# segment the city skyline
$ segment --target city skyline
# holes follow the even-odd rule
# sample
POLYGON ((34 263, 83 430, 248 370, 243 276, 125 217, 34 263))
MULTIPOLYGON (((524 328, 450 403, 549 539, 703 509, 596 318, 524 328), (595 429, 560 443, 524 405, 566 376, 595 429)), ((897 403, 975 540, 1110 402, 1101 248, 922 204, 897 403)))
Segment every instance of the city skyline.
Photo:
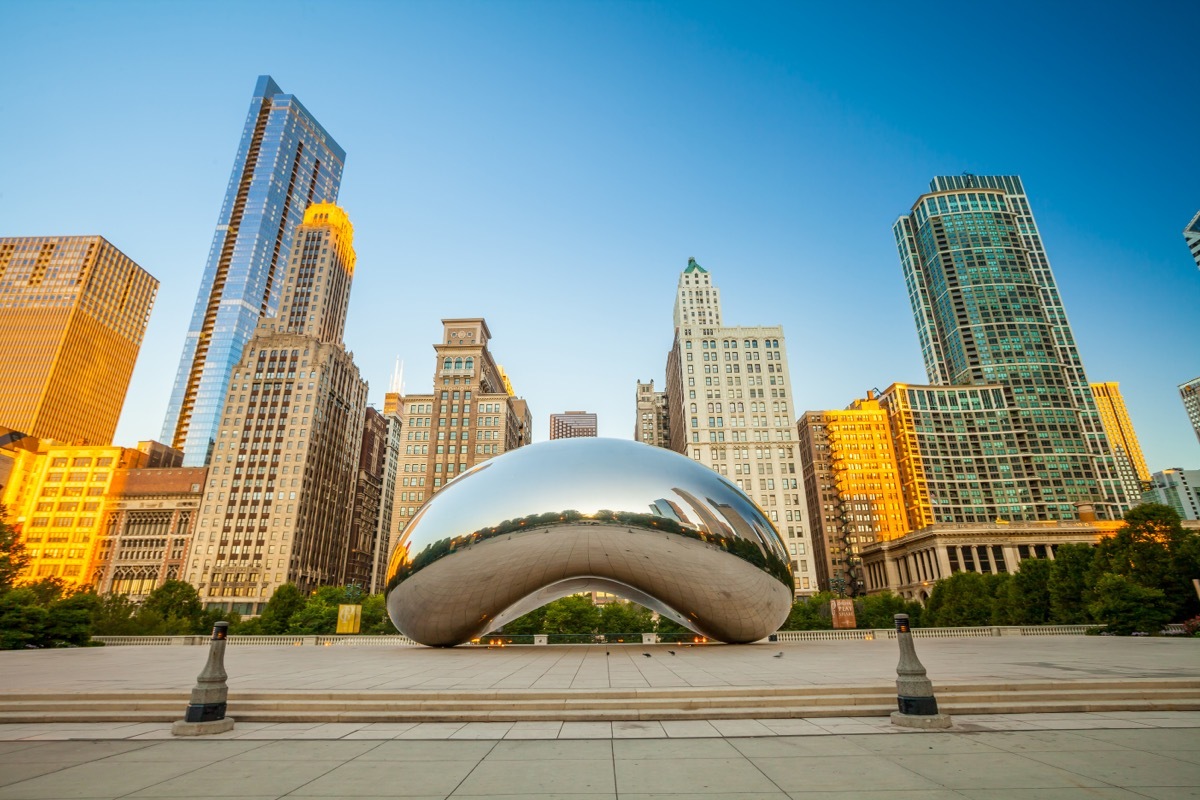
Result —
MULTIPOLYGON (((27 124, 0 132, 0 141, 24 157, 8 167, 0 202, 5 236, 102 234, 162 282, 116 439, 119 445, 158 436, 188 311, 195 300, 249 86, 265 72, 304 101, 348 151, 340 202, 355 220, 363 274, 345 336, 380 408, 394 359, 404 359, 409 390, 425 386, 429 346, 443 317, 482 316, 505 333, 499 358, 538 413, 534 439, 545 441, 548 410, 586 406, 600 414, 600 434, 628 438, 634 410, 626 392, 636 379, 661 381, 667 329, 662 310, 678 272, 691 256, 721 275, 729 318, 783 326, 791 342, 795 418, 806 409, 842 408, 871 387, 924 380, 889 228, 932 174, 1020 174, 1029 190, 1090 380, 1120 382, 1151 470, 1194 466, 1200 459, 1175 387, 1196 371, 1176 355, 1148 353, 1144 341, 1160 330, 1188 331, 1198 293, 1197 273, 1179 229, 1195 214, 1193 167, 1170 155, 1194 127, 1196 113, 1149 77, 1195 73, 1178 20, 1196 14, 1191 6, 1165 4, 1129 20, 1103 10, 1089 21, 1092 42, 1069 36, 1063 46, 1125 112, 1099 129, 1084 112, 1100 90, 1086 87, 1071 99, 1033 79, 1052 64, 1010 64, 1039 123, 992 135, 974 108, 954 132, 899 114, 868 67, 847 70, 808 28, 844 31, 851 22, 835 13, 757 7, 740 16, 718 6, 696 7, 690 16, 650 6, 553 8, 413 5, 398 13, 352 5, 347 33, 375 45, 374 26, 403 20, 404 57, 364 50, 335 72, 306 58, 308 46, 237 55, 200 72, 197 48, 154 35, 184 20, 203 34, 210 22, 169 14, 137 21, 159 70, 133 71, 131 56, 113 47, 89 73, 72 57, 14 81, 4 106, 27 124), (70 69, 82 109, 100 122, 93 137, 69 137, 45 85, 70 69), (1130 66, 1105 52, 1121 27, 1130 27, 1130 66), (404 118, 364 100, 374 93, 406 109, 404 118), (160 102, 177 84, 186 85, 187 104, 160 102), (1107 224, 1114 203, 1129 197, 1120 227, 1107 224), (456 64, 431 82, 417 77, 443 61, 456 64), (589 292, 573 294, 571 272, 588 277, 589 292), (853 308, 841 306, 847 276, 853 275, 853 308), (805 348, 823 337, 836 337, 837 347, 805 348), (1094 160, 1105 148, 1121 157, 1094 160), (189 159, 172 158, 186 144, 189 159)), ((61 21, 63 45, 93 30, 118 37, 135 10, 115 5, 99 15, 83 7, 61 21)), ((1072 29, 1066 12, 1042 11, 1035 31, 1011 34, 1025 44, 1072 29)), ((917 25, 939 25, 932 9, 897 23, 898 42, 917 25)), ((958 87, 984 81, 999 67, 968 64, 958 87)), ((878 46, 889 10, 879 10, 880 24, 858 47, 878 46)), ((47 12, 25 7, 12 15, 33 26, 47 12)), ((281 26, 313 46, 300 18, 281 26)))

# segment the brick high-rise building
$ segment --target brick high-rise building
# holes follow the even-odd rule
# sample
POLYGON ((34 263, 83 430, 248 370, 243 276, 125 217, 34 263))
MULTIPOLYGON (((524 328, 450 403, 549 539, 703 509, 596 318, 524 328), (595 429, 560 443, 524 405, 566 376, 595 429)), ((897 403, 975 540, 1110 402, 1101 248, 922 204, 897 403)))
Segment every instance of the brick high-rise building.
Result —
POLYGON ((207 465, 220 427, 229 379, 261 317, 276 317, 297 227, 303 223, 309 205, 336 202, 346 153, 294 95, 284 94, 270 76, 258 77, 183 348, 161 438, 184 452, 186 466, 207 465))
POLYGON ((483 318, 442 319, 443 337, 434 347, 436 354, 432 393, 389 397, 403 415, 404 432, 401 438, 393 526, 399 533, 393 548, 404 541, 402 532, 422 504, 444 485, 474 465, 531 442, 532 417, 525 401, 515 395, 501 367, 495 361, 488 346, 492 335, 483 318))
POLYGON ((909 214, 896 221, 894 232, 929 380, 947 393, 921 392, 920 397, 957 397, 951 387, 965 387, 968 396, 989 397, 985 387, 999 386, 1005 408, 1011 411, 1015 430, 1032 432, 1022 453, 1035 513, 1065 519, 1075 515, 1077 504, 1093 505, 1100 518, 1118 519, 1133 502, 1120 476, 1023 186, 1018 176, 968 176, 935 176, 928 192, 918 198, 909 214))
POLYGON ((666 392, 655 392, 654 381, 648 383, 638 382, 636 393, 636 413, 637 421, 635 426, 634 439, 650 445, 667 448, 670 442, 668 404, 666 392))
POLYGON ((306 594, 320 586, 345 583, 368 387, 341 340, 355 262, 352 225, 343 211, 333 204, 310 205, 295 233, 287 263, 281 266, 282 285, 278 316, 263 317, 234 367, 224 394, 214 451, 187 577, 209 607, 222 607, 246 614, 259 613, 278 585, 292 581, 306 594))
POLYGON ((376 560, 380 549, 378 539, 380 535, 379 519, 383 498, 383 485, 387 464, 388 422, 381 413, 369 406, 365 410, 365 415, 355 488, 354 511, 351 522, 350 543, 346 570, 345 583, 359 586, 369 593, 375 593, 376 560))
POLYGON ((558 413, 550 415, 550 439, 586 437, 596 437, 598 429, 597 415, 584 411, 567 411, 560 414, 558 413))
POLYGON ((723 325, 718 291, 708 271, 691 258, 680 276, 674 309, 675 339, 667 360, 666 375, 670 448, 724 475, 741 487, 776 525, 790 549, 799 594, 816 591, 815 572, 809 550, 804 494, 791 406, 791 388, 783 329, 778 326, 733 327, 723 325))
POLYGON ((99 446, 111 444, 159 282, 101 236, 0 237, 0 425, 37 438, 99 446))

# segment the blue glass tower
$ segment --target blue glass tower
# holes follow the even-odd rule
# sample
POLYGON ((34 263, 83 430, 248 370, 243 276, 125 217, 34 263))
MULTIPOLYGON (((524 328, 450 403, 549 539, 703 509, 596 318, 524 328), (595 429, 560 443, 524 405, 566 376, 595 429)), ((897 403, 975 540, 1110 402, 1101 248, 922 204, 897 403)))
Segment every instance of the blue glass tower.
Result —
POLYGON ((262 315, 277 314, 279 290, 296 226, 302 223, 307 206, 317 202, 336 203, 345 157, 344 151, 293 95, 284 94, 270 76, 258 77, 185 342, 161 438, 184 451, 185 466, 207 465, 220 420, 219 414, 232 370, 262 315))

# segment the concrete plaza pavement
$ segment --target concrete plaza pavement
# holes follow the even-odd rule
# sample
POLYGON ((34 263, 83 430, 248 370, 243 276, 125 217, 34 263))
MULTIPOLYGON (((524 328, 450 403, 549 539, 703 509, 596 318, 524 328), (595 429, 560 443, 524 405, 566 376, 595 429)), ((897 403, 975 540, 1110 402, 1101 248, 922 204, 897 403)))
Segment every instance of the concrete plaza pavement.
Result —
POLYGON ((862 724, 864 732, 720 736, 670 735, 653 738, 619 736, 615 722, 609 736, 590 736, 588 731, 554 739, 513 739, 493 729, 462 738, 404 739, 402 732, 375 729, 377 738, 278 738, 262 728, 258 737, 203 741, 138 739, 52 741, 30 739, 0 742, 0 800, 71 798, 98 800, 151 797, 274 799, 286 797, 391 798, 573 798, 577 800, 676 798, 791 798, 807 800, 1024 800, 1080 800, 1084 798, 1177 800, 1200 795, 1200 712, 1160 712, 1117 715, 1015 715, 1059 719, 960 720, 960 726, 984 723, 1013 725, 1012 730, 922 732, 862 724))
MULTIPOLYGON (((492 798, 776 798, 892 800, 1138 798, 1200 798, 1200 711, 1116 711, 1099 713, 960 715, 949 733, 895 728, 886 717, 567 722, 240 723, 230 732, 201 740, 171 739, 169 725, 161 723, 40 723, 0 725, 0 800, 50 798, 219 797, 492 798)), ((562 646, 440 650, 412 647, 230 647, 227 656, 232 701, 239 689, 574 689, 791 685, 882 685, 895 679, 896 642, 880 640, 725 647, 562 646)), ((1200 677, 1200 643, 1190 640, 1055 636, 919 640, 916 647, 936 686, 963 681, 1044 681, 1200 677)), ((0 653, 0 669, 8 692, 84 692, 190 688, 205 658, 205 648, 167 646, 0 653)))

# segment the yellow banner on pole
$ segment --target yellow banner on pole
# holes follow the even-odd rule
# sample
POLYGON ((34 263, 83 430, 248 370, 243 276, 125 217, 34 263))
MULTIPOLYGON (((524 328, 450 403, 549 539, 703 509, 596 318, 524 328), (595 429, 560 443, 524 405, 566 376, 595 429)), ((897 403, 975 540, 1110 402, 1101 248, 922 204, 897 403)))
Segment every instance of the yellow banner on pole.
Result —
POLYGON ((358 634, 360 631, 362 605, 357 605, 341 604, 338 608, 337 634, 358 634))

